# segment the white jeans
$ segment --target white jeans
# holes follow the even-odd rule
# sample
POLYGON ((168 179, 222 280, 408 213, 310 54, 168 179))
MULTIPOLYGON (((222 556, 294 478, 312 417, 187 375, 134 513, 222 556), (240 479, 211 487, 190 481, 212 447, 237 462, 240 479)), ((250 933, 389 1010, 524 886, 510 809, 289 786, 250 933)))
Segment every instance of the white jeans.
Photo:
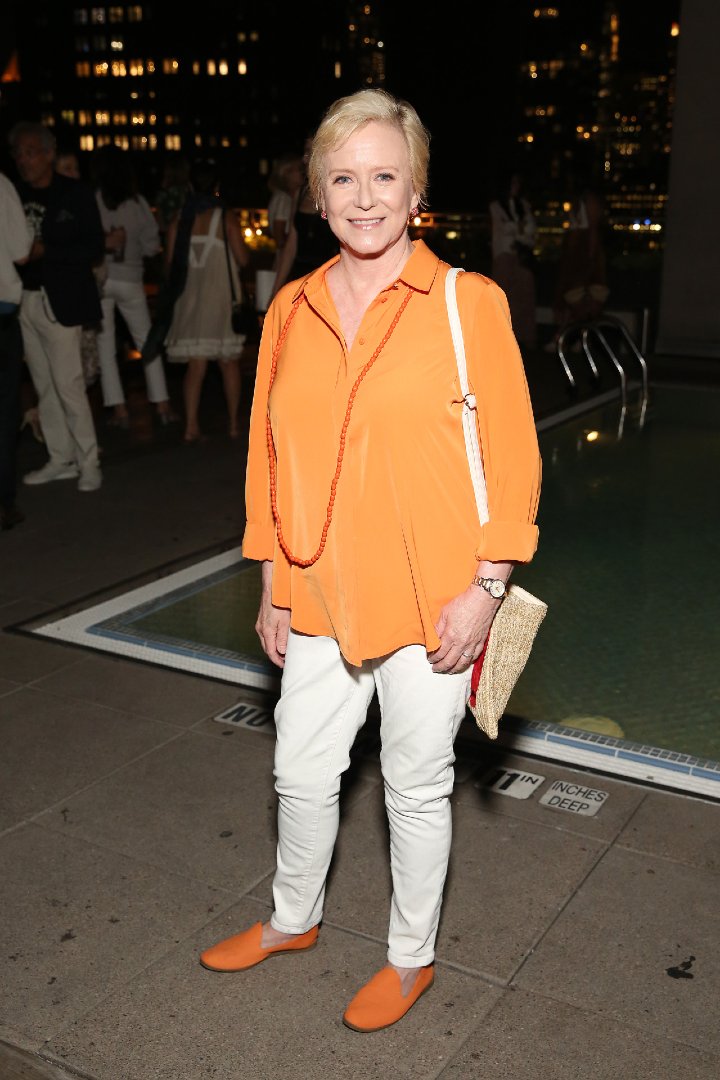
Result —
MULTIPOLYGON (((146 295, 142 283, 108 279, 103 286, 102 308, 103 320, 98 336, 98 348, 103 404, 108 407, 124 403, 125 396, 120 377, 117 359, 115 316, 115 306, 121 312, 137 350, 141 350, 151 326, 151 322, 146 295)), ((162 356, 158 356, 143 366, 149 401, 155 403, 168 400, 168 394, 162 356)))
POLYGON ((38 396, 39 420, 52 464, 76 464, 81 468, 98 466, 98 451, 93 417, 87 396, 80 349, 81 326, 66 327, 57 322, 44 290, 32 291, 24 290, 21 304, 20 318, 25 358, 38 396))
POLYGON ((334 639, 306 636, 291 631, 275 717, 277 730, 275 765, 276 790, 279 795, 277 868, 273 885, 274 911, 271 921, 277 931, 302 934, 322 919, 325 883, 339 825, 339 793, 342 773, 349 767, 351 746, 364 721, 376 688, 381 711, 381 761, 390 834, 390 852, 393 889, 388 938, 388 960, 397 966, 418 967, 432 963, 451 842, 451 810, 449 801, 454 779, 454 740, 465 712, 470 674, 449 675, 433 673, 424 646, 411 645, 357 668, 346 664, 334 639))

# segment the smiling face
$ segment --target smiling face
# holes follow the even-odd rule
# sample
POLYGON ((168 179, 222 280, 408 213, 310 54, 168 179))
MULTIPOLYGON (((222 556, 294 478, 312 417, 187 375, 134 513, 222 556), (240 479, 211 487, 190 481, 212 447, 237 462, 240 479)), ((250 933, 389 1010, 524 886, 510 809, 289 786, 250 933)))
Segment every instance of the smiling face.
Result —
POLYGON ((322 187, 322 202, 332 231, 346 250, 360 256, 375 256, 383 254, 398 244, 405 244, 409 212, 419 201, 413 187, 408 146, 402 133, 395 125, 370 121, 358 129, 339 147, 327 153, 324 163, 325 178, 322 187))

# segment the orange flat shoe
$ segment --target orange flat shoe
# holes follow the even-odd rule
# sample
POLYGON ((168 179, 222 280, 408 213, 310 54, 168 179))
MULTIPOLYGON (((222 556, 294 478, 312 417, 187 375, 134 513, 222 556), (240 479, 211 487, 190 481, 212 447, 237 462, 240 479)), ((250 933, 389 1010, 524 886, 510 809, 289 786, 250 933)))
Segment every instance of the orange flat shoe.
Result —
POLYGON ((373 977, 357 994, 349 1004, 343 1016, 343 1022, 351 1029, 361 1032, 372 1032, 388 1027, 400 1020, 423 994, 432 986, 434 979, 434 964, 420 968, 414 985, 407 996, 403 996, 400 976, 392 967, 387 966, 377 973, 373 977))
POLYGON ((260 963, 272 955, 290 952, 308 950, 315 946, 318 935, 318 925, 286 942, 266 948, 262 946, 262 923, 258 922, 246 931, 226 939, 200 954, 200 963, 207 969, 219 972, 235 972, 248 969, 260 963))

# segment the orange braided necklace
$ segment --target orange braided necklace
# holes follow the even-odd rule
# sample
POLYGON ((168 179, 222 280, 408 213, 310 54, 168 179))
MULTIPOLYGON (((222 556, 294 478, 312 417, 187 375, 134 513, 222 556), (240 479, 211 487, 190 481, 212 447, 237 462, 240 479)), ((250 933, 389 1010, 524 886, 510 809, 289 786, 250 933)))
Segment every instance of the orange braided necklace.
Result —
MULTIPOLYGON (((319 545, 314 555, 308 559, 302 559, 291 552, 284 538, 281 520, 277 504, 277 461, 272 433, 269 409, 266 418, 266 428, 269 462, 269 480, 272 511, 276 524, 278 542, 283 552, 291 564, 304 568, 311 566, 320 558, 325 548, 333 513, 337 486, 341 471, 344 456, 347 432, 356 395, 360 385, 378 358, 387 343, 412 295, 412 289, 407 292, 387 332, 371 357, 361 370, 351 390, 340 435, 338 455, 335 473, 331 483, 326 518, 319 545)), ((273 351, 268 390, 268 400, 276 375, 279 355, 291 324, 304 299, 304 292, 294 303, 273 351)))

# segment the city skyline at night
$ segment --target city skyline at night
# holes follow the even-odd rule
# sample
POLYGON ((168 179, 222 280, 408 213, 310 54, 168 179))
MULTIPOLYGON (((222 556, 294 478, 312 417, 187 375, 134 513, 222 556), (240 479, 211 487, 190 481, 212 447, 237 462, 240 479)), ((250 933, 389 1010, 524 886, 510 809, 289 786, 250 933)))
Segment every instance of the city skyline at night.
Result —
POLYGON ((509 166, 521 168, 540 199, 563 186, 573 170, 591 173, 614 189, 665 192, 671 132, 675 42, 670 29, 678 21, 679 0, 662 0, 649 24, 630 0, 544 7, 517 0, 504 4, 450 3, 426 17, 409 18, 387 0, 341 5, 317 0, 299 8, 270 0, 229 5, 205 0, 202 20, 162 0, 142 5, 85 5, 65 0, 37 0, 32 6, 10 3, 5 15, 1 114, 5 132, 14 119, 40 119, 54 128, 59 138, 87 153, 108 140, 143 155, 155 172, 164 153, 179 151, 190 157, 209 153, 226 160, 234 175, 239 198, 253 203, 264 196, 266 175, 273 156, 301 144, 331 100, 365 85, 379 85, 413 102, 432 135, 430 205, 437 210, 468 210, 485 205, 497 173, 509 166))

